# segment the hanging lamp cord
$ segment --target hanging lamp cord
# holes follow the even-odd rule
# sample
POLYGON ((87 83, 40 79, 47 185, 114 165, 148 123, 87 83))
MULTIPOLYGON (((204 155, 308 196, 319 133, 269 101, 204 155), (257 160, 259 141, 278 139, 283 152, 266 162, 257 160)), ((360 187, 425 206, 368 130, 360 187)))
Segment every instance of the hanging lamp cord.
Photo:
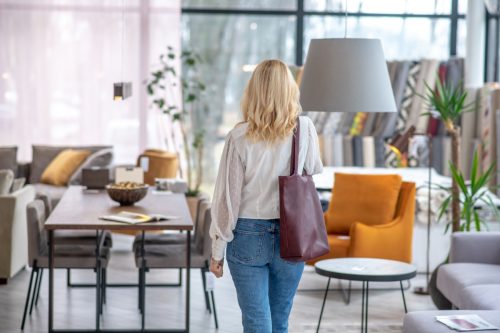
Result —
POLYGON ((347 6, 348 4, 348 0, 345 0, 345 31, 344 38, 347 38, 347 29, 348 25, 347 21, 348 17, 348 10, 347 6))

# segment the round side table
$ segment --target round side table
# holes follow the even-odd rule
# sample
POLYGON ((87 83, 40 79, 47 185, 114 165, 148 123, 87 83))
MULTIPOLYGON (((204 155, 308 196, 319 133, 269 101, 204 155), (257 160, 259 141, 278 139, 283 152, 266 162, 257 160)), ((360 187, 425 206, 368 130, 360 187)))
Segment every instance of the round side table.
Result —
POLYGON ((315 271, 320 275, 328 277, 327 286, 325 292, 316 332, 319 332, 320 325, 329 288, 331 278, 335 278, 343 280, 358 281, 362 281, 362 300, 361 323, 361 333, 368 333, 368 306, 369 282, 400 282, 400 286, 402 295, 405 313, 407 312, 407 308, 402 281, 411 279, 416 276, 416 267, 407 263, 391 260, 368 258, 340 258, 338 259, 329 259, 320 261, 315 264, 315 271))

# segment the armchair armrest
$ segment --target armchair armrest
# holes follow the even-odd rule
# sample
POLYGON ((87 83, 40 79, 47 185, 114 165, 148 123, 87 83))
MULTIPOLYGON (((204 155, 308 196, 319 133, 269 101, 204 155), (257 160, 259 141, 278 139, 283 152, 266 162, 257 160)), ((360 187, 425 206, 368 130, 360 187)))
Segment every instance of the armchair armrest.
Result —
POLYGON ((410 263, 412 259, 412 231, 408 229, 401 217, 396 219, 386 224, 372 226, 357 222, 353 223, 350 230, 350 234, 351 242, 349 250, 349 256, 356 257, 361 257, 378 258, 396 260, 410 263))
POLYGON ((27 186, 15 192, 4 196, 0 196, 0 215, 1 219, 0 228, 0 277, 9 278, 27 264, 27 234, 26 207, 28 203, 34 200, 35 196, 35 189, 31 186, 27 186))
POLYGON ((500 232, 462 233, 464 232, 457 232, 452 234, 452 239, 450 253, 450 262, 461 262, 478 263, 495 264, 500 265, 500 232))

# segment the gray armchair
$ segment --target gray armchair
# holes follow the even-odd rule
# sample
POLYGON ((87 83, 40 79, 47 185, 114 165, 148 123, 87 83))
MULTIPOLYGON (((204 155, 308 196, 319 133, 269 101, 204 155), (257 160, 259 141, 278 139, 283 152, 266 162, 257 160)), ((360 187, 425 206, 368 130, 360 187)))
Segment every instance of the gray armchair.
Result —
POLYGON ((500 326, 500 275, 500 232, 484 232, 480 233, 453 233, 449 262, 439 267, 437 278, 437 287, 443 294, 459 310, 445 311, 420 311, 409 313, 404 317, 403 333, 426 333, 455 332, 435 320, 435 316, 442 315, 461 315, 474 314, 478 315, 495 326, 500 326))
POLYGON ((437 278, 437 286, 444 296, 449 299, 454 306, 460 309, 471 310, 500 310, 500 266, 500 232, 485 232, 483 233, 455 233, 452 237, 452 242, 449 263, 444 265, 439 268, 437 278))
POLYGON ((27 204, 35 199, 35 189, 31 186, 27 186, 15 192, 0 196, 0 280, 5 283, 18 272, 27 265, 28 261, 27 244, 26 209, 27 204))

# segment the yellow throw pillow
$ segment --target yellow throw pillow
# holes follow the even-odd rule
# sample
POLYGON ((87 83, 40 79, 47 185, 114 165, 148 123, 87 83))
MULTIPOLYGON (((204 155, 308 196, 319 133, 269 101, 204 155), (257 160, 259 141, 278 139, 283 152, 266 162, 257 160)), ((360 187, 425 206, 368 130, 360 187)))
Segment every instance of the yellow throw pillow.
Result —
POLYGON ((331 201, 325 216, 327 224, 327 231, 331 234, 348 234, 352 223, 357 221, 369 225, 374 225, 388 223, 393 219, 401 186, 402 180, 399 175, 371 175, 349 174, 335 173, 335 180, 331 201))
POLYGON ((66 186, 73 174, 84 161, 91 155, 91 151, 85 150, 79 150, 67 149, 62 151, 51 161, 42 174, 41 178, 41 182, 47 184, 59 186, 66 186))

